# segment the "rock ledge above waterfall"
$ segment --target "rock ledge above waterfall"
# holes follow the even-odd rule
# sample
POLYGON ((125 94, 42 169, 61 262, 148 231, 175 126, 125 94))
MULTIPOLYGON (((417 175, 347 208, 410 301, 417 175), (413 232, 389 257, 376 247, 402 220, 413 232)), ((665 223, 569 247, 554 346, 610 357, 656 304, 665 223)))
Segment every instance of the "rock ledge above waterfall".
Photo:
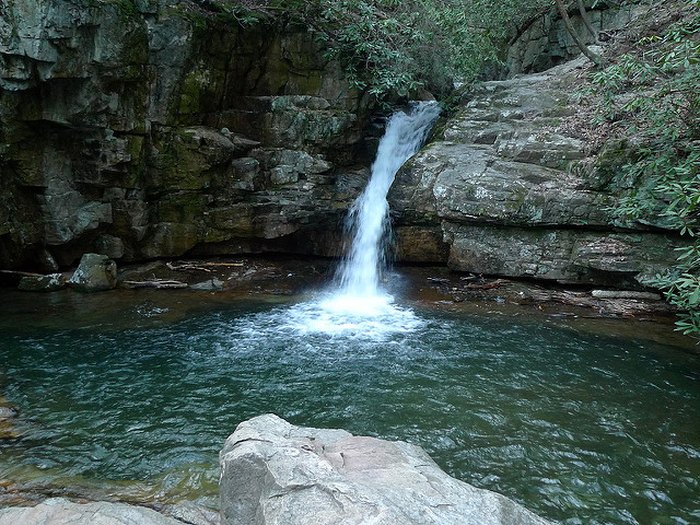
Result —
POLYGON ((371 524, 376 525, 543 525, 550 523, 500 494, 474 487, 447 475, 420 447, 401 441, 392 442, 364 436, 354 436, 346 431, 297 427, 274 415, 268 414, 243 422, 227 440, 221 454, 221 525, 245 524, 326 525, 336 524, 351 525, 371 524))

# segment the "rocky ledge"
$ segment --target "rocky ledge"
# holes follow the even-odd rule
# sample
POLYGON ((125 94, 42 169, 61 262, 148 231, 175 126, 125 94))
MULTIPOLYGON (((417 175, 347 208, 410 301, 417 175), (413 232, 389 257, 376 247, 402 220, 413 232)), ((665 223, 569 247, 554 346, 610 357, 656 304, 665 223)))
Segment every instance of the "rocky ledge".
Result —
POLYGON ((436 134, 436 139, 405 165, 398 175, 389 196, 395 220, 399 260, 422 262, 445 262, 453 270, 479 274, 641 290, 655 274, 673 266, 682 240, 656 217, 641 217, 635 221, 622 220, 615 212, 621 198, 631 193, 644 182, 626 180, 619 168, 625 161, 624 145, 610 145, 600 150, 581 132, 591 118, 582 114, 575 94, 591 64, 582 57, 540 73, 518 76, 508 80, 481 83, 473 89, 469 100, 436 134))
POLYGON ((548 522, 500 494, 477 488, 446 475, 420 447, 403 442, 390 442, 370 437, 354 436, 346 431, 296 427, 271 413, 243 422, 227 440, 221 454, 221 525, 329 525, 333 524, 354 525, 372 524, 377 525, 544 525, 548 522))

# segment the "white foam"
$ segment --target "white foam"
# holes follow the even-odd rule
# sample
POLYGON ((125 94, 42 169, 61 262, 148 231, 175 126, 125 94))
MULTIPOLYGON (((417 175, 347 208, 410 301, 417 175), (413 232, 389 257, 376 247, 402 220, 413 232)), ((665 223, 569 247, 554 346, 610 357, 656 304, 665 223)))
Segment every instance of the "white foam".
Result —
POLYGON ((413 311, 395 305, 390 295, 380 295, 367 297, 335 294, 321 298, 317 301, 297 304, 287 310, 281 327, 301 335, 317 334, 374 340, 384 340, 392 335, 413 332, 425 324, 413 311))

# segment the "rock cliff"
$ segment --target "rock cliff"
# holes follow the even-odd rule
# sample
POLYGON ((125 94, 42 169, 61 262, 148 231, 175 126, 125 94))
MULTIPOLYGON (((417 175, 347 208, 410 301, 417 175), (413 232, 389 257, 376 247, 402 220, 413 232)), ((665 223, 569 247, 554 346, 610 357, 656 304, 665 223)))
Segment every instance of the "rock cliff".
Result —
POLYGON ((581 57, 540 73, 517 76, 509 80, 485 82, 474 88, 467 103, 442 127, 435 140, 400 170, 389 197, 395 217, 399 259, 419 261, 443 261, 456 270, 513 277, 635 288, 674 262, 681 240, 654 217, 643 217, 634 222, 622 222, 614 213, 619 199, 644 181, 623 180, 617 169, 625 154, 612 147, 600 151, 583 135, 576 96, 578 79, 589 64, 581 57))
MULTIPOLYGON (((264 22, 249 26, 205 10, 206 2, 167 0, 0 0, 0 267, 52 272, 77 263, 83 253, 100 253, 121 263, 159 258, 273 252, 337 256, 344 213, 366 182, 376 130, 367 100, 349 84, 337 63, 327 61, 312 36, 301 28, 264 22)), ((618 198, 644 182, 621 180, 618 169, 625 153, 614 146, 599 152, 576 125, 579 101, 574 94, 586 63, 578 60, 541 72, 479 84, 431 143, 400 172, 390 195, 400 261, 446 264, 452 269, 486 274, 637 288, 656 272, 672 264, 679 240, 655 217, 624 224, 613 214, 618 198)), ((511 73, 538 70, 567 59, 575 51, 552 13, 534 21, 512 45, 508 60, 511 73)), ((597 5, 591 16, 594 27, 617 32, 641 7, 597 5)))
POLYGON ((342 212, 363 184, 368 157, 364 140, 368 123, 366 101, 348 84, 337 64, 326 61, 312 36, 300 29, 262 23, 246 28, 220 14, 207 13, 196 2, 169 0, 0 0, 0 268, 25 267, 47 271, 75 263, 83 252, 98 252, 123 261, 182 255, 197 246, 207 253, 235 253, 271 250, 304 253, 331 253, 342 212))

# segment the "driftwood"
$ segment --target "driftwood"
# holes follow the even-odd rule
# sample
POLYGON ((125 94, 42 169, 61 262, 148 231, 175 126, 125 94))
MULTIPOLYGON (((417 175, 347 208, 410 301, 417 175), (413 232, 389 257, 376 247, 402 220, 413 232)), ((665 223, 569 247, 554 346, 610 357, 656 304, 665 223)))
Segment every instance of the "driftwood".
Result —
POLYGON ((470 283, 463 285, 463 288, 474 290, 481 290, 498 288, 503 285, 509 283, 510 281, 502 279, 498 279, 496 280, 483 283, 470 283))
POLYGON ((644 297, 642 292, 631 292, 627 295, 622 292, 607 294, 593 294, 585 292, 541 290, 531 290, 523 300, 515 300, 521 304, 531 304, 558 303, 571 306, 595 309, 599 314, 592 317, 609 316, 633 316, 641 313, 660 314, 666 314, 675 310, 672 306, 660 300, 657 296, 652 299, 652 293, 644 297))
MULTIPOLYGON (((453 288, 452 291, 455 292, 462 290, 484 290, 497 288, 505 284, 509 284, 510 281, 503 279, 487 280, 477 276, 468 276, 466 277, 461 277, 461 281, 470 281, 477 280, 480 282, 468 282, 459 285, 459 288, 453 288)), ((450 279, 428 277, 427 281, 440 285, 451 285, 452 283, 450 279)))
POLYGON ((243 267, 245 263, 239 262, 169 262, 165 264, 170 270, 177 271, 199 271, 208 273, 212 273, 214 268, 220 268, 243 267))
POLYGON ((439 284, 450 284, 450 280, 445 278, 439 278, 429 277, 428 276, 427 281, 439 284))
POLYGON ((121 286, 132 289, 143 288, 168 289, 180 289, 187 288, 188 284, 180 281, 168 280, 132 281, 128 280, 121 283, 121 286))
POLYGON ((43 277, 44 274, 29 272, 9 270, 0 270, 0 274, 17 277, 43 277))
POLYGON ((590 293, 593 297, 603 299, 626 299, 649 300, 653 300, 660 301, 662 298, 660 294, 652 292, 629 291, 625 290, 594 290, 590 293))

